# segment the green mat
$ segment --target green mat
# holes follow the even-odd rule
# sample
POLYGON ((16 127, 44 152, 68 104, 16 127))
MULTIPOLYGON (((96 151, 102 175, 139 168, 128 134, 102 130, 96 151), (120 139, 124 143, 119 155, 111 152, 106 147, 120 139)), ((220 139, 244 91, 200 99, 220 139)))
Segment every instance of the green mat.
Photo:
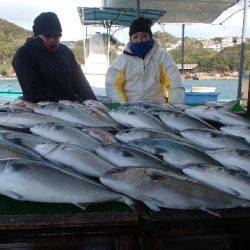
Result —
POLYGON ((63 214, 68 213, 72 214, 77 213, 103 212, 125 212, 132 211, 127 205, 122 203, 116 202, 97 204, 90 205, 84 210, 74 205, 68 204, 61 204, 41 203, 21 201, 14 200, 9 198, 5 196, 0 196, 0 215, 24 215, 47 214, 63 214))

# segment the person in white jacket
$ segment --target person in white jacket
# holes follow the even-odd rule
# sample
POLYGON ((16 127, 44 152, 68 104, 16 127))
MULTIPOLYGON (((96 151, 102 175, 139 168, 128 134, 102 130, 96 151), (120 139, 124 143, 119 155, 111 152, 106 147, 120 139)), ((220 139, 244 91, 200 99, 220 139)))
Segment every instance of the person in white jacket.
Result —
POLYGON ((174 104, 180 104, 184 102, 184 98, 185 92, 183 83, 178 69, 171 55, 164 49, 160 47, 156 40, 153 39, 151 28, 152 23, 151 20, 142 16, 134 20, 131 24, 129 33, 130 37, 130 41, 121 55, 114 60, 107 71, 105 84, 108 98, 115 102, 123 103, 140 100, 151 100, 161 102, 167 102, 174 104))

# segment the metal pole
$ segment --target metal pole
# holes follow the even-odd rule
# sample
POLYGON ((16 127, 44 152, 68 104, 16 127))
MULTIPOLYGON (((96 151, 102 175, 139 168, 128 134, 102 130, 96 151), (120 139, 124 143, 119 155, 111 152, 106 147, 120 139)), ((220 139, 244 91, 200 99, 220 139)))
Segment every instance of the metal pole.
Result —
POLYGON ((108 60, 108 65, 110 62, 110 58, 109 53, 110 55, 110 40, 111 26, 108 26, 107 28, 107 32, 108 38, 107 36, 108 40, 108 58, 107 56, 108 60))
POLYGON ((237 96, 238 100, 240 99, 241 95, 242 81, 242 77, 244 66, 244 51, 246 39, 246 35, 247 21, 247 14, 248 4, 248 0, 244 0, 244 7, 243 18, 242 35, 242 39, 240 49, 240 65, 239 72, 238 89, 238 94, 237 96))
POLYGON ((181 57, 182 55, 181 70, 181 74, 185 73, 184 72, 184 46, 185 40, 184 42, 185 34, 185 24, 182 24, 182 52, 181 57))
POLYGON ((86 42, 85 44, 86 40, 86 34, 85 33, 87 32, 84 32, 83 42, 83 46, 84 54, 83 53, 84 64, 85 66, 86 60, 86 42))
POLYGON ((139 18, 140 14, 140 0, 136 0, 137 2, 137 15, 139 18))

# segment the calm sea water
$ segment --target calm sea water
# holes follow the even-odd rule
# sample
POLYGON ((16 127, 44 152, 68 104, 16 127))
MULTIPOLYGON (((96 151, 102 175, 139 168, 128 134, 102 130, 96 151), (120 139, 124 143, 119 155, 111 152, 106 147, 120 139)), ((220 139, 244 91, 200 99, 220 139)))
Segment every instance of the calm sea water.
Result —
MULTIPOLYGON (((184 83, 186 90, 190 90, 192 86, 214 87, 216 87, 216 92, 220 93, 219 94, 218 100, 235 100, 237 96, 237 87, 238 81, 236 80, 185 80, 184 83)), ((19 84, 17 80, 0 80, 0 91, 2 90, 6 90, 21 91, 20 85, 19 84)), ((105 91, 103 89, 93 88, 95 94, 100 95, 104 95, 105 91)))

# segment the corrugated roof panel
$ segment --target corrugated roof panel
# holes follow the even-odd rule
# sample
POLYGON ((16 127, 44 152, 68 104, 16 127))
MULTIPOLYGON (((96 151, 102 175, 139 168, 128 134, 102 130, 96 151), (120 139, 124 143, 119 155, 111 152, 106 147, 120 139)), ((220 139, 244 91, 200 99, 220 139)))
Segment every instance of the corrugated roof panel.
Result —
MULTIPOLYGON (((238 0, 177 0, 140 0, 140 7, 143 9, 150 9, 163 10, 167 12, 159 21, 163 23, 210 23, 214 21, 221 13, 230 7, 238 2, 238 0)), ((137 0, 103 0, 103 7, 126 8, 132 8, 136 9, 137 0)))

